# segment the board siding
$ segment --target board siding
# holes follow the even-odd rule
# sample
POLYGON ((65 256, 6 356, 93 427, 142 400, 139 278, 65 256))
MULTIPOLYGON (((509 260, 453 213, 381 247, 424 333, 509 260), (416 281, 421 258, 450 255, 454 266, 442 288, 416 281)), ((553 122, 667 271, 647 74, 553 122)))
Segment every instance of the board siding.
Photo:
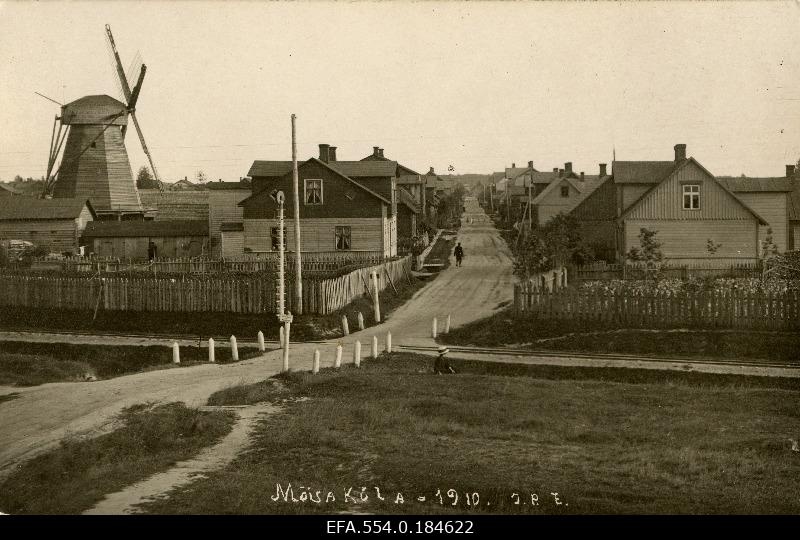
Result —
MULTIPOLYGON (((374 251, 383 252, 382 226, 384 221, 380 218, 318 218, 316 219, 302 219, 301 224, 301 248, 303 252, 328 252, 335 251, 335 226, 351 226, 351 251, 374 251)), ((245 219, 244 224, 244 249, 253 252, 271 252, 271 229, 277 226, 277 219, 245 219)), ((287 239, 287 249, 292 252, 294 243, 294 224, 292 220, 285 220, 287 239)))
POLYGON ((757 234, 757 221, 752 220, 676 220, 670 221, 626 220, 624 231, 624 251, 640 245, 638 236, 641 228, 657 231, 656 239, 662 243, 661 251, 667 259, 693 259, 726 258, 747 260, 752 261, 758 257, 757 234), (707 239, 711 239, 722 246, 713 255, 707 251, 707 239))
MULTIPOLYGON (((230 222, 239 223, 243 222, 244 209, 237 204, 250 195, 250 191, 246 189, 232 189, 230 190, 209 190, 209 231, 211 252, 213 257, 218 257, 222 253, 220 227, 222 223, 230 222)), ((243 239, 239 243, 239 254, 243 249, 243 239)), ((232 236, 230 233, 225 235, 226 241, 232 236)), ((226 246, 224 251, 228 253, 232 249, 226 246)))
POLYGON ((738 197, 765 220, 768 222, 768 226, 760 226, 759 231, 759 236, 762 241, 766 238, 768 228, 772 228, 772 233, 773 241, 781 253, 788 249, 788 239, 787 194, 782 192, 778 193, 774 192, 761 192, 759 193, 737 193, 738 197))

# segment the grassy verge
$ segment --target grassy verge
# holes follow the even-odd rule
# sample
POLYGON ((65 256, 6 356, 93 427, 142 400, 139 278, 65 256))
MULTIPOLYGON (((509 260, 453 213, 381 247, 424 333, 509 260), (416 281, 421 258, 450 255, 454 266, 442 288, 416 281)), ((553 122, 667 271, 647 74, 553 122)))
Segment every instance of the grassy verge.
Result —
POLYGON ((19 397, 19 393, 15 393, 11 392, 13 393, 4 394, 0 395, 0 403, 7 402, 5 401, 10 401, 19 397))
POLYGON ((795 333, 730 331, 678 330, 648 330, 615 328, 606 323, 544 320, 514 316, 511 310, 504 310, 492 316, 452 330, 449 334, 440 336, 442 342, 453 345, 469 345, 493 347, 508 346, 541 350, 651 355, 658 356, 685 356, 711 358, 765 360, 799 363, 800 335, 795 333))
POLYGON ((142 405, 126 409, 120 416, 125 425, 113 432, 90 440, 70 440, 63 442, 59 448, 28 461, 12 473, 0 486, 0 510, 12 514, 73 514, 89 509, 107 494, 112 493, 156 473, 167 469, 177 461, 188 459, 205 447, 217 441, 231 430, 234 420, 230 413, 221 411, 203 412, 175 403, 154 407, 142 405))
POLYGON ((284 412, 264 419, 257 432, 251 449, 228 467, 171 494, 170 498, 144 505, 145 510, 158 513, 325 513, 347 511, 386 513, 796 513, 800 510, 795 479, 800 475, 800 460, 788 440, 800 435, 800 412, 795 405, 800 389, 752 388, 744 378, 737 382, 703 376, 687 381, 674 374, 672 379, 628 384, 596 380, 545 380, 516 366, 494 366, 491 375, 478 363, 457 362, 458 376, 431 375, 432 359, 408 354, 397 354, 363 364, 361 369, 323 370, 320 374, 294 373, 250 387, 226 390, 211 398, 216 402, 271 400, 284 403, 284 412), (286 493, 290 484, 295 501, 286 493), (363 485, 367 499, 360 498, 363 485))
POLYGON ((443 270, 449 267, 451 262, 451 257, 455 244, 455 240, 451 239, 446 239, 440 236, 434 246, 429 253, 425 260, 425 264, 443 264, 444 266, 439 268, 439 270, 443 270))
MULTIPOLYGON (((99 311, 96 320, 92 321, 93 311, 16 308, 3 308, 0 312, 0 330, 106 332, 184 336, 197 336, 202 338, 234 335, 255 337, 258 331, 262 331, 268 340, 278 340, 280 326, 274 314, 245 314, 210 312, 159 312, 99 311)), ((339 311, 328 315, 306 315, 296 316, 291 329, 293 339, 303 341, 341 337, 341 316, 345 314, 349 317, 351 329, 355 327, 356 312, 361 310, 365 318, 365 325, 371 326, 375 321, 368 315, 372 310, 370 298, 364 295, 339 311)), ((382 311, 386 313, 409 298, 426 283, 412 277, 412 282, 394 283, 398 290, 397 294, 390 288, 381 294, 382 311)))
MULTIPOLYGON (((42 343, 2 341, 0 345, 0 385, 32 386, 49 382, 87 380, 88 376, 103 379, 116 377, 149 370, 179 367, 172 363, 172 351, 170 347, 160 346, 119 346, 42 343)), ((184 346, 180 348, 181 358, 180 368, 207 362, 208 349, 195 346, 184 346)), ((221 347, 216 350, 215 360, 219 363, 231 362, 230 349, 221 347)), ((241 347, 238 354, 241 360, 254 357, 260 354, 257 348, 241 347)))

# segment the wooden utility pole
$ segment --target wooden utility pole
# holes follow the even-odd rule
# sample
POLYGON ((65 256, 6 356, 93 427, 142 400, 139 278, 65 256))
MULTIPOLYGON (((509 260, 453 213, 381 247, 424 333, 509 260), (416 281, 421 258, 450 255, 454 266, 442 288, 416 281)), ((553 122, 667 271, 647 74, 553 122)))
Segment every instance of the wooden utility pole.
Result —
POLYGON ((293 183, 294 226, 295 240, 295 296, 294 309, 296 314, 303 314, 302 275, 301 250, 300 212, 299 197, 299 180, 297 160, 296 139, 296 129, 295 125, 296 117, 293 113, 291 116, 292 134, 292 161, 293 183))
POLYGON ((531 165, 530 172, 530 177, 528 187, 528 221, 529 229, 532 229, 532 194, 533 172, 533 168, 531 165))

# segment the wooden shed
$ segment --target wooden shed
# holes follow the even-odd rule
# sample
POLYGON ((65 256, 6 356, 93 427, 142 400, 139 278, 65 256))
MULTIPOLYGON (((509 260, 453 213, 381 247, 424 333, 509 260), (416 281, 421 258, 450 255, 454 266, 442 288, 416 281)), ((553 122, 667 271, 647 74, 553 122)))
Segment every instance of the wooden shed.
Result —
POLYGON ((97 217, 89 201, 80 199, 39 199, 23 196, 4 197, 0 207, 0 240, 22 240, 31 242, 35 245, 48 247, 52 253, 75 254, 80 253, 80 236, 85 227, 97 217))
POLYGON ((144 260, 155 257, 194 257, 206 254, 208 245, 208 222, 204 220, 177 220, 173 221, 96 221, 87 226, 83 235, 83 241, 88 252, 104 257, 114 257, 124 259, 144 260))

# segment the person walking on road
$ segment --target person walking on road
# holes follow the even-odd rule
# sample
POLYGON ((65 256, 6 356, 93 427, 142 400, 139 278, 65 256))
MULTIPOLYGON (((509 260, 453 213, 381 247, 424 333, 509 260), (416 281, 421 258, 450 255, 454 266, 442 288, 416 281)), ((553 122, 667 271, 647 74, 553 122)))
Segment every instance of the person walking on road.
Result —
POLYGON ((464 254, 463 248, 462 248, 460 243, 458 243, 454 250, 454 254, 456 259, 456 266, 460 268, 464 254))

